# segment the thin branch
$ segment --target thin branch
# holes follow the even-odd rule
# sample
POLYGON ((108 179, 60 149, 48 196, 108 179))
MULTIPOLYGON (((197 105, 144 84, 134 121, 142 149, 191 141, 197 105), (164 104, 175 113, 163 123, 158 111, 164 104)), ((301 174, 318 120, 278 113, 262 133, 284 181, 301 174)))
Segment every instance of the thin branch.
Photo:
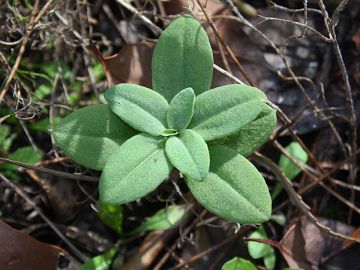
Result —
POLYGON ((36 25, 42 17, 48 10, 51 6, 54 1, 55 0, 49 0, 41 10, 37 16, 36 15, 39 9, 39 0, 37 0, 34 5, 30 21, 26 29, 25 36, 22 41, 22 43, 16 59, 14 64, 2 90, 0 94, 0 105, 9 89, 19 67, 23 56, 25 52, 27 44, 29 41, 31 35, 36 25))
POLYGON ((215 64, 214 63, 213 68, 222 74, 226 76, 232 80, 233 81, 239 84, 244 84, 244 82, 243 82, 239 79, 233 75, 229 73, 229 72, 215 64))
POLYGON ((292 203, 315 225, 321 229, 334 236, 344 239, 360 243, 360 239, 345 235, 334 231, 330 228, 320 223, 318 219, 311 213, 310 208, 303 200, 301 196, 294 190, 290 181, 284 174, 280 168, 273 161, 266 157, 258 153, 254 154, 254 159, 273 172, 276 177, 281 183, 284 188, 288 194, 292 203))
POLYGON ((311 27, 306 24, 298 22, 285 19, 278 18, 274 17, 266 17, 261 15, 257 15, 264 20, 259 23, 263 23, 267 21, 276 21, 295 25, 301 27, 310 31, 314 33, 317 37, 326 42, 328 42, 328 43, 333 41, 332 38, 328 37, 327 37, 312 27, 311 27))
MULTIPOLYGON (((275 3, 274 2, 270 0, 266 0, 269 6, 273 7, 275 9, 291 13, 301 13, 305 12, 305 8, 293 9, 285 7, 275 3)), ((320 10, 312 8, 307 8, 308 13, 309 12, 313 12, 321 15, 322 14, 320 10)))
POLYGON ((98 183, 99 178, 97 177, 88 176, 76 174, 67 173, 59 171, 46 168, 39 167, 24 163, 4 158, 0 158, 0 163, 2 162, 11 164, 19 166, 27 169, 36 171, 61 177, 79 181, 83 181, 90 182, 98 183))
MULTIPOLYGON (((142 15, 138 17, 147 25, 157 33, 157 35, 160 35, 161 34, 163 30, 159 27, 156 25, 146 17, 141 14, 138 10, 129 4, 122 0, 115 0, 118 2, 130 11, 134 13, 135 14, 142 15)), ((215 64, 213 64, 213 68, 229 78, 235 82, 240 84, 244 84, 241 80, 237 78, 224 69, 219 66, 215 64)))
POLYGON ((237 233, 227 239, 216 245, 211 247, 206 250, 195 255, 188 260, 173 267, 168 270, 174 270, 181 269, 184 265, 189 264, 196 261, 213 252, 227 245, 228 244, 233 242, 238 239, 241 235, 245 235, 246 234, 250 231, 250 227, 245 230, 237 233))
POLYGON ((127 1, 123 0, 116 0, 116 1, 128 10, 136 15, 151 29, 154 34, 159 35, 161 34, 162 30, 161 28, 156 25, 150 20, 145 16, 143 15, 134 7, 127 1))
MULTIPOLYGON (((319 175, 319 177, 324 176, 313 169, 309 166, 299 161, 291 155, 276 141, 274 141, 274 146, 278 149, 288 158, 308 176, 315 182, 315 181, 324 189, 339 200, 350 208, 354 210, 359 214, 360 214, 360 209, 336 192, 327 186, 321 181, 317 181, 319 175)), ((331 181, 331 175, 328 175, 328 177, 331 181)))
MULTIPOLYGON (((293 77, 296 84, 299 88, 307 100, 314 112, 319 112, 322 116, 321 110, 318 109, 315 103, 306 92, 304 87, 290 66, 286 58, 275 44, 262 32, 257 28, 250 22, 242 16, 234 4, 229 0, 223 0, 227 6, 229 6, 234 13, 235 13, 236 17, 232 16, 223 16, 223 18, 231 19, 239 22, 244 25, 248 27, 260 35, 274 50, 280 57, 285 65, 291 76, 293 77)), ((308 155, 310 160, 314 163, 316 167, 321 173, 325 173, 323 169, 315 158, 312 153, 295 132, 291 127, 293 124, 286 116, 282 111, 278 110, 278 115, 280 119, 286 124, 291 136, 297 141, 299 142, 302 147, 308 155)), ((269 102, 268 102, 268 104, 274 108, 277 107, 269 102)), ((332 121, 329 119, 325 119, 329 122, 332 121)))
MULTIPOLYGON (((339 44, 337 40, 336 29, 336 25, 338 21, 339 13, 347 6, 348 0, 341 1, 333 14, 331 20, 330 18, 324 4, 322 0, 318 0, 319 5, 324 17, 324 22, 327 29, 329 33, 333 38, 333 48, 345 85, 345 94, 347 103, 347 107, 350 115, 349 121, 351 132, 351 145, 350 143, 351 153, 349 154, 354 154, 357 149, 357 132, 356 117, 353 100, 352 94, 352 90, 350 85, 349 78, 339 44)), ((354 185, 357 173, 357 161, 355 155, 354 158, 350 160, 350 167, 349 182, 354 185)), ((351 192, 351 202, 354 202, 355 196, 353 189, 351 192)), ((351 218, 351 210, 349 216, 349 222, 351 218)))

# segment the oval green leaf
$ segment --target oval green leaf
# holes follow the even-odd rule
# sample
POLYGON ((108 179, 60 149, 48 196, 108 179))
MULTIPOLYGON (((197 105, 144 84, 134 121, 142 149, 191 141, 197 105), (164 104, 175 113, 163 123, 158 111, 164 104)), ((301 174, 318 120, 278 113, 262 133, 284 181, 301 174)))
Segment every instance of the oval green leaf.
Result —
POLYGON ((257 268, 253 263, 248 260, 237 257, 234 258, 228 261, 222 266, 221 270, 257 270, 257 268))
POLYGON ((122 205, 118 205, 102 204, 100 202, 99 207, 98 216, 102 222, 119 234, 122 234, 122 225, 124 217, 124 212, 123 207, 122 205))
MULTIPOLYGON (((279 163, 279 167, 287 178, 292 181, 301 171, 301 169, 287 157, 283 154, 280 157, 279 163)), ((308 156, 306 152, 298 142, 293 142, 286 146, 285 150, 294 158, 300 162, 305 163, 307 162, 308 158, 308 156)), ((281 183, 277 182, 271 193, 272 200, 274 201, 280 193, 282 191, 283 187, 281 183)))
MULTIPOLYGON (((16 149, 16 151, 10 154, 8 158, 11 160, 17 161, 29 164, 34 164, 41 161, 43 154, 40 150, 35 151, 33 147, 31 146, 27 146, 25 147, 21 147, 16 149)), ((20 167, 12 164, 3 163, 5 164, 0 164, 0 168, 2 169, 11 170, 16 170, 20 167)))
POLYGON ((196 181, 202 181, 207 176, 209 172, 210 158, 208 148, 206 143, 202 137, 194 131, 190 130, 183 130, 178 137, 173 136, 168 139, 165 146, 166 154, 172 164, 182 173, 186 176, 196 181))
MULTIPOLYGON (((275 256, 273 247, 272 246, 267 244, 254 241, 247 241, 248 251, 250 255, 253 259, 258 259, 263 258, 270 255, 275 256)), ((249 236, 250 238, 259 239, 268 239, 268 237, 264 227, 263 226, 259 226, 259 227, 256 231, 252 232, 249 236)))
POLYGON ((111 266, 112 260, 115 255, 117 251, 116 248, 112 248, 107 252, 103 254, 96 256, 87 261, 82 265, 77 269, 79 270, 109 270, 110 266, 111 266))
POLYGON ((216 142, 219 144, 225 145, 237 151, 242 155, 246 157, 250 155, 256 150, 262 146, 269 138, 276 125, 276 111, 268 106, 266 105, 262 112, 258 115, 256 119, 248 124, 242 128, 236 133, 234 134, 219 140, 216 142))
POLYGON ((100 199, 102 203, 115 204, 120 204, 130 202, 143 197, 158 187, 168 175, 171 171, 172 167, 165 154, 164 145, 165 141, 161 138, 155 138, 149 135, 143 133, 133 137, 124 143, 119 150, 113 154, 105 166, 100 178, 99 189, 100 199))
POLYGON ((185 216, 186 210, 185 206, 175 205, 171 205, 158 211, 139 226, 127 234, 131 235, 146 231, 159 230, 167 230, 172 228, 176 226, 181 220, 185 216))
POLYGON ((180 90, 190 87, 194 90, 195 94, 198 95, 205 91, 209 90, 211 85, 213 68, 213 58, 212 51, 207 34, 198 21, 187 15, 178 18, 168 25, 161 35, 155 48, 152 61, 152 88, 166 98, 169 103, 180 90))
POLYGON ((216 88, 208 91, 196 97, 193 117, 189 127, 198 133, 207 141, 218 139, 235 133, 254 120, 259 115, 266 105, 265 102, 266 97, 260 98, 260 94, 264 95, 261 91, 253 87, 233 84, 216 88))
POLYGON ((170 103, 168 112, 167 117, 167 121, 169 128, 174 129, 180 131, 186 129, 190 122, 193 115, 194 106, 195 98, 195 94, 192 88, 186 88, 180 92, 174 97, 170 103))
MULTIPOLYGON (((279 163, 279 167, 287 177, 289 180, 293 180, 301 171, 301 169, 294 163, 288 158, 283 154, 280 157, 279 163)), ((308 159, 308 156, 306 152, 299 143, 294 141, 285 147, 286 151, 294 158, 302 163, 306 163, 308 159)))
POLYGON ((87 167, 97 170, 102 170, 106 162, 111 154, 119 150, 122 143, 137 133, 136 131, 122 121, 121 119, 111 112, 107 105, 102 104, 85 107, 70 114, 66 117, 54 128, 53 132, 56 144, 63 150, 65 154, 76 162, 87 167))
POLYGON ((128 83, 124 84, 118 84, 108 89, 105 93, 105 98, 109 104, 110 109, 116 114, 125 122, 137 130, 148 133, 155 136, 159 136, 165 130, 167 125, 166 121, 168 106, 169 106, 166 100, 159 94, 145 87, 133 84, 128 83))
POLYGON ((267 270, 274 270, 276 263, 276 258, 274 248, 272 253, 270 253, 263 258, 264 264, 267 270))
POLYGON ((230 221, 246 224, 251 224, 265 222, 270 218, 271 212, 271 200, 268 188, 262 176, 255 167, 246 159, 235 151, 225 146, 216 145, 209 148, 211 161, 210 164, 210 172, 204 181, 200 182, 187 178, 185 179, 187 184, 195 198, 206 208, 210 211, 230 221))

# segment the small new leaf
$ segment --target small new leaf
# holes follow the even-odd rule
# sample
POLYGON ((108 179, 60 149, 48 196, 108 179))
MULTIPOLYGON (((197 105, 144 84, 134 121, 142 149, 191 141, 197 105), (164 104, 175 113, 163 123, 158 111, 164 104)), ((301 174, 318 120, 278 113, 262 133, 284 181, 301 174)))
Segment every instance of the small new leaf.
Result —
POLYGON ((166 137, 174 136, 180 133, 178 132, 180 131, 173 129, 166 129, 162 132, 161 136, 166 137))
POLYGON ((116 114, 124 121, 137 130, 148 133, 155 136, 160 136, 167 126, 166 120, 168 107, 169 106, 166 100, 161 95, 150 89, 138 85, 126 83, 127 84, 119 84, 108 89, 105 93, 105 98, 109 104, 111 110, 116 114))
POLYGON ((157 230, 166 230, 172 228, 178 224, 184 216, 186 212, 186 208, 184 206, 176 205, 171 205, 167 207, 162 209, 161 209, 139 226, 130 232, 129 235, 131 235, 146 231, 157 230))
MULTIPOLYGON (((301 169, 287 157, 283 154, 280 156, 279 165, 280 169, 282 170, 285 175, 289 180, 293 180, 301 171, 301 169)), ((300 162, 305 163, 306 163, 308 159, 308 155, 298 142, 292 142, 285 148, 288 153, 294 158, 300 162)), ((283 188, 283 187, 278 181, 272 191, 271 196, 273 200, 279 195, 283 188)))
POLYGON ((123 207, 122 205, 118 205, 102 204, 100 202, 98 215, 101 221, 111 228, 119 234, 123 233, 122 232, 123 212, 123 207))
POLYGON ((122 143, 137 133, 135 130, 126 124, 118 117, 110 111, 107 105, 102 104, 100 105, 94 105, 85 107, 72 113, 66 117, 54 128, 53 132, 56 143, 64 152, 65 154, 78 163, 92 169, 102 170, 111 154, 119 150, 122 143))
POLYGON ((79 270, 109 270, 113 258, 116 253, 116 248, 112 248, 107 252, 103 254, 96 256, 87 261, 82 265, 77 269, 79 270))
POLYGON ((210 172, 204 181, 200 182, 187 178, 185 179, 187 184, 195 198, 206 208, 210 211, 228 220, 244 224, 251 224, 265 222, 270 218, 271 212, 271 200, 267 186, 262 176, 252 164, 246 159, 235 151, 224 146, 215 145, 209 148, 211 160, 210 168, 210 172))
POLYGON ((115 204, 120 204, 130 202, 143 197, 158 187, 168 175, 171 171, 172 167, 165 154, 164 145, 165 141, 161 138, 155 138, 149 135, 143 133, 133 137, 124 143, 118 152, 114 153, 105 166, 100 179, 99 188, 100 199, 102 203, 115 204))
POLYGON ((202 181, 207 175, 209 171, 210 159, 208 148, 206 143, 202 137, 194 131, 190 130, 183 130, 178 137, 173 136, 169 138, 166 142, 165 150, 168 157, 171 163, 182 173, 186 176, 196 181, 202 181))
MULTIPOLYGON (((19 148, 14 152, 10 154, 9 159, 30 164, 34 164, 42 160, 43 153, 39 151, 35 151, 32 146, 27 146, 25 147, 21 147, 19 148)), ((0 169, 3 170, 17 170, 19 167, 15 165, 11 164, 5 164, 7 163, 3 164, 0 164, 0 169)))
MULTIPOLYGON (((194 114, 189 127, 198 133, 207 141, 218 139, 235 133, 255 119, 265 107, 265 98, 261 100, 244 89, 249 88, 249 86, 237 85, 227 85, 210 90, 196 97, 194 108, 194 114)), ((255 91, 260 91, 260 90, 250 87, 255 91)))
POLYGON ((171 128, 180 131, 186 129, 190 122, 193 115, 194 105, 195 99, 195 95, 194 91, 190 88, 186 88, 177 94, 172 100, 170 104, 167 116, 167 121, 169 128, 171 128))
MULTIPOLYGON (((283 172, 289 179, 289 180, 293 180, 301 171, 301 169, 294 163, 288 158, 283 154, 281 154, 279 162, 279 166, 283 172)), ((301 163, 306 163, 308 159, 308 156, 306 152, 298 142, 293 142, 288 145, 287 145, 285 149, 290 155, 301 163)))
MULTIPOLYGON (((263 258, 265 266, 266 265, 267 270, 272 270, 274 269, 276 260, 274 248, 270 245, 264 243, 260 243, 255 241, 248 241, 247 246, 248 244, 248 251, 250 255, 253 259, 258 259, 263 258)), ((258 229, 249 235, 250 238, 259 239, 268 239, 267 233, 266 232, 264 226, 260 226, 258 229)))
POLYGON ((222 266, 221 270, 257 270, 257 268, 253 263, 248 260, 242 258, 236 257, 228 261, 222 266))

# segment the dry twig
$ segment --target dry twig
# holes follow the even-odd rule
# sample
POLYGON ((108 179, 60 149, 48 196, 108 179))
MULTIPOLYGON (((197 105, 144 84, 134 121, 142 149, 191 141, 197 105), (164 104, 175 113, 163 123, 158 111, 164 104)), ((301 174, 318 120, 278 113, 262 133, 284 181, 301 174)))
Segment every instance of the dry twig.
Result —
POLYGON ((35 27, 40 20, 46 13, 52 5, 54 1, 55 0, 49 0, 45 5, 40 11, 38 14, 39 6, 39 0, 37 0, 34 5, 30 21, 26 29, 25 35, 22 41, 22 43, 16 59, 14 64, 8 77, 0 94, 0 105, 9 89, 18 69, 20 65, 21 61, 26 49, 26 47, 30 39, 30 37, 35 27))

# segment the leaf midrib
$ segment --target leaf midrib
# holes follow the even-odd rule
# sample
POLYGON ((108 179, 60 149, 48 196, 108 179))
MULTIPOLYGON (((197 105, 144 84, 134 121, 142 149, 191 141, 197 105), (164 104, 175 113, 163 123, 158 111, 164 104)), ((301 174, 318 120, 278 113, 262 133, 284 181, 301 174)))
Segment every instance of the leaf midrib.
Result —
POLYGON ((123 175, 122 179, 125 179, 139 167, 149 160, 150 159, 156 154, 161 151, 163 150, 158 148, 153 152, 151 153, 147 156, 131 170, 124 176, 123 175))
MULTIPOLYGON (((133 105, 138 108, 143 112, 145 112, 145 114, 150 115, 150 117, 156 120, 162 127, 162 128, 166 129, 166 128, 163 122, 158 119, 158 118, 148 111, 146 110, 138 104, 131 100, 127 99, 124 97, 120 98, 127 102, 133 105)), ((122 106, 121 102, 117 100, 114 100, 116 101, 114 102, 120 106, 122 106)))
POLYGON ((231 110, 238 106, 240 107, 251 102, 257 101, 261 102, 259 100, 255 99, 239 104, 235 104, 232 106, 218 113, 216 113, 207 117, 203 120, 201 119, 197 121, 197 123, 191 125, 193 128, 198 127, 216 117, 226 113, 231 110))
POLYGON ((220 174, 214 173, 215 174, 221 179, 222 179, 224 183, 230 187, 231 189, 232 190, 246 201, 251 207, 252 208, 256 210, 256 212, 260 213, 262 215, 260 216, 264 216, 266 217, 265 213, 264 213, 257 208, 250 200, 240 193, 234 188, 232 184, 224 180, 223 176, 218 175, 220 174))
MULTIPOLYGON (((121 137, 105 136, 97 136, 87 135, 80 133, 72 133, 62 132, 58 132, 56 133, 69 135, 76 136, 80 136, 88 138, 100 138, 98 139, 102 138, 115 140, 116 139, 121 139, 121 137)), ((115 133, 114 135, 116 135, 115 133)))
POLYGON ((195 161, 188 148, 183 141, 179 138, 180 142, 182 143, 186 150, 186 151, 189 155, 191 160, 195 165, 197 171, 200 177, 201 175, 201 173, 199 169, 199 166, 196 161, 195 161))

